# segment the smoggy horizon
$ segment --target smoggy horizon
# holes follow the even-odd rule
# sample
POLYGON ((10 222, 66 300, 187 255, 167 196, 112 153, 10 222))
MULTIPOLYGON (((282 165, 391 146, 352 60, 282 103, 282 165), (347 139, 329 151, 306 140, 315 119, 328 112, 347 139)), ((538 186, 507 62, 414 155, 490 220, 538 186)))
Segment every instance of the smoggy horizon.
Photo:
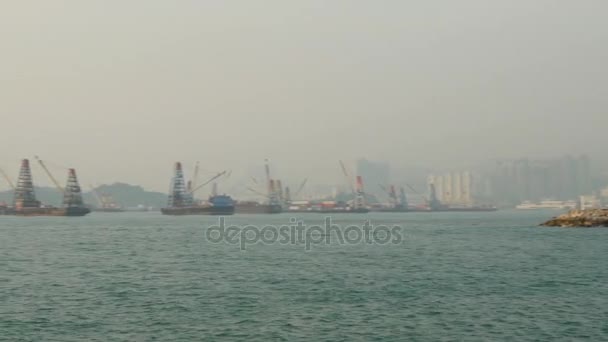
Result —
MULTIPOLYGON (((189 175, 197 159, 208 174, 227 169, 243 179, 253 172, 262 173, 264 159, 269 158, 278 177, 328 184, 342 181, 338 160, 351 162, 359 158, 389 162, 395 171, 411 165, 439 169, 468 168, 488 160, 529 157, 535 159, 587 154, 598 164, 606 164, 602 148, 608 141, 604 132, 608 100, 603 93, 608 76, 604 63, 607 53, 608 24, 604 18, 608 3, 590 0, 583 3, 549 0, 498 2, 472 0, 456 2, 362 1, 266 1, 261 4, 243 1, 171 2, 157 0, 86 2, 66 1, 49 3, 7 2, 0 17, 0 36, 3 42, 3 57, 0 61, 0 89, 2 128, 0 135, 0 167, 16 179, 20 159, 39 155, 62 183, 65 167, 75 167, 83 185, 121 181, 166 193, 175 161, 182 161, 189 175)), ((33 178, 39 186, 51 184, 38 167, 33 178)))

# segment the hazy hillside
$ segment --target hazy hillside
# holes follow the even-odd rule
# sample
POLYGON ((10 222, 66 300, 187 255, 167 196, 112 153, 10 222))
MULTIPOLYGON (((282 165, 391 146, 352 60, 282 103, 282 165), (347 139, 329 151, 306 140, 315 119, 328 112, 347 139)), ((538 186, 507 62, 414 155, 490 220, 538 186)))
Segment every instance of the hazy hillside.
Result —
MULTIPOLYGON (((117 183, 110 185, 102 185, 96 188, 99 193, 109 195, 119 204, 124 207, 133 207, 141 205, 158 208, 165 206, 167 203, 167 195, 163 193, 147 191, 140 186, 133 185, 122 183, 117 183)), ((85 194, 85 199, 89 204, 97 205, 97 202, 92 193, 90 192, 85 194)))
MULTIPOLYGON (((141 187, 122 183, 117 183, 110 185, 102 185, 97 188, 97 192, 112 196, 115 202, 124 207, 134 207, 141 205, 158 208, 166 205, 167 199, 167 195, 162 193, 147 191, 141 187)), ((35 187, 36 196, 42 203, 52 205, 59 206, 62 200, 62 196, 56 188, 42 187, 35 187)), ((13 203, 13 191, 4 191, 0 193, 0 202, 13 203)), ((84 191, 84 200, 86 204, 95 206, 98 204, 92 192, 84 191)))
MULTIPOLYGON (((36 187, 35 190, 36 196, 38 200, 45 204, 56 205, 60 205, 62 200, 62 196, 56 188, 44 187, 36 187)), ((13 199, 13 190, 0 192, 0 202, 4 202, 12 205, 13 199)))

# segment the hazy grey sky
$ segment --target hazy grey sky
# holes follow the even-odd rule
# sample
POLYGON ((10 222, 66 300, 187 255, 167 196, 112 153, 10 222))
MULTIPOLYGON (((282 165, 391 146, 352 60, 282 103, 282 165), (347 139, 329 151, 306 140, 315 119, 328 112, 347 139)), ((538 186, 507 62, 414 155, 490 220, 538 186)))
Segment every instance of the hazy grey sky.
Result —
MULTIPOLYGON (((37 154, 54 163, 77 166, 84 183, 123 180, 166 192, 173 161, 201 161, 206 169, 245 169, 267 157, 295 179, 307 176, 322 182, 340 178, 336 159, 353 159, 360 156, 387 160, 394 164, 435 164, 445 161, 474 161, 489 157, 549 156, 584 152, 600 157, 606 146, 608 58, 607 0, 474 0, 446 1, 299 0, 187 1, 149 0, 47 1, 3 0, 0 15, 0 166, 16 175, 19 159, 37 154)), ((38 171, 36 177, 42 182, 45 177, 38 171)))

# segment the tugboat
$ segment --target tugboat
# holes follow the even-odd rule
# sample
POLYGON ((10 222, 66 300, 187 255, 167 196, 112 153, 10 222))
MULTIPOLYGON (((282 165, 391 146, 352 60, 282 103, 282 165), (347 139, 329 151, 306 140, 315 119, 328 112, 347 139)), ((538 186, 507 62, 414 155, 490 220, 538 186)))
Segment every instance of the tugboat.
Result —
POLYGON ((175 165, 174 173, 169 194, 168 206, 160 209, 163 215, 233 215, 235 209, 233 200, 230 196, 224 195, 212 195, 205 204, 194 200, 193 193, 200 188, 214 180, 224 175, 225 171, 218 174, 208 181, 200 186, 193 188, 191 184, 186 188, 184 176, 181 163, 178 161, 175 165))

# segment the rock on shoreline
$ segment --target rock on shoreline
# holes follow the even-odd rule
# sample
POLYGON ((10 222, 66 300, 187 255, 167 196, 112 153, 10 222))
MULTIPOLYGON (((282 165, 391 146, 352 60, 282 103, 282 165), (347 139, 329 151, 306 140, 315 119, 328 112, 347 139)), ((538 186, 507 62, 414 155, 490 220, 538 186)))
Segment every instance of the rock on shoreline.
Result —
POLYGON ((540 225, 542 226, 555 227, 608 227, 608 209, 592 209, 580 210, 576 209, 568 212, 568 213, 560 215, 540 225))

